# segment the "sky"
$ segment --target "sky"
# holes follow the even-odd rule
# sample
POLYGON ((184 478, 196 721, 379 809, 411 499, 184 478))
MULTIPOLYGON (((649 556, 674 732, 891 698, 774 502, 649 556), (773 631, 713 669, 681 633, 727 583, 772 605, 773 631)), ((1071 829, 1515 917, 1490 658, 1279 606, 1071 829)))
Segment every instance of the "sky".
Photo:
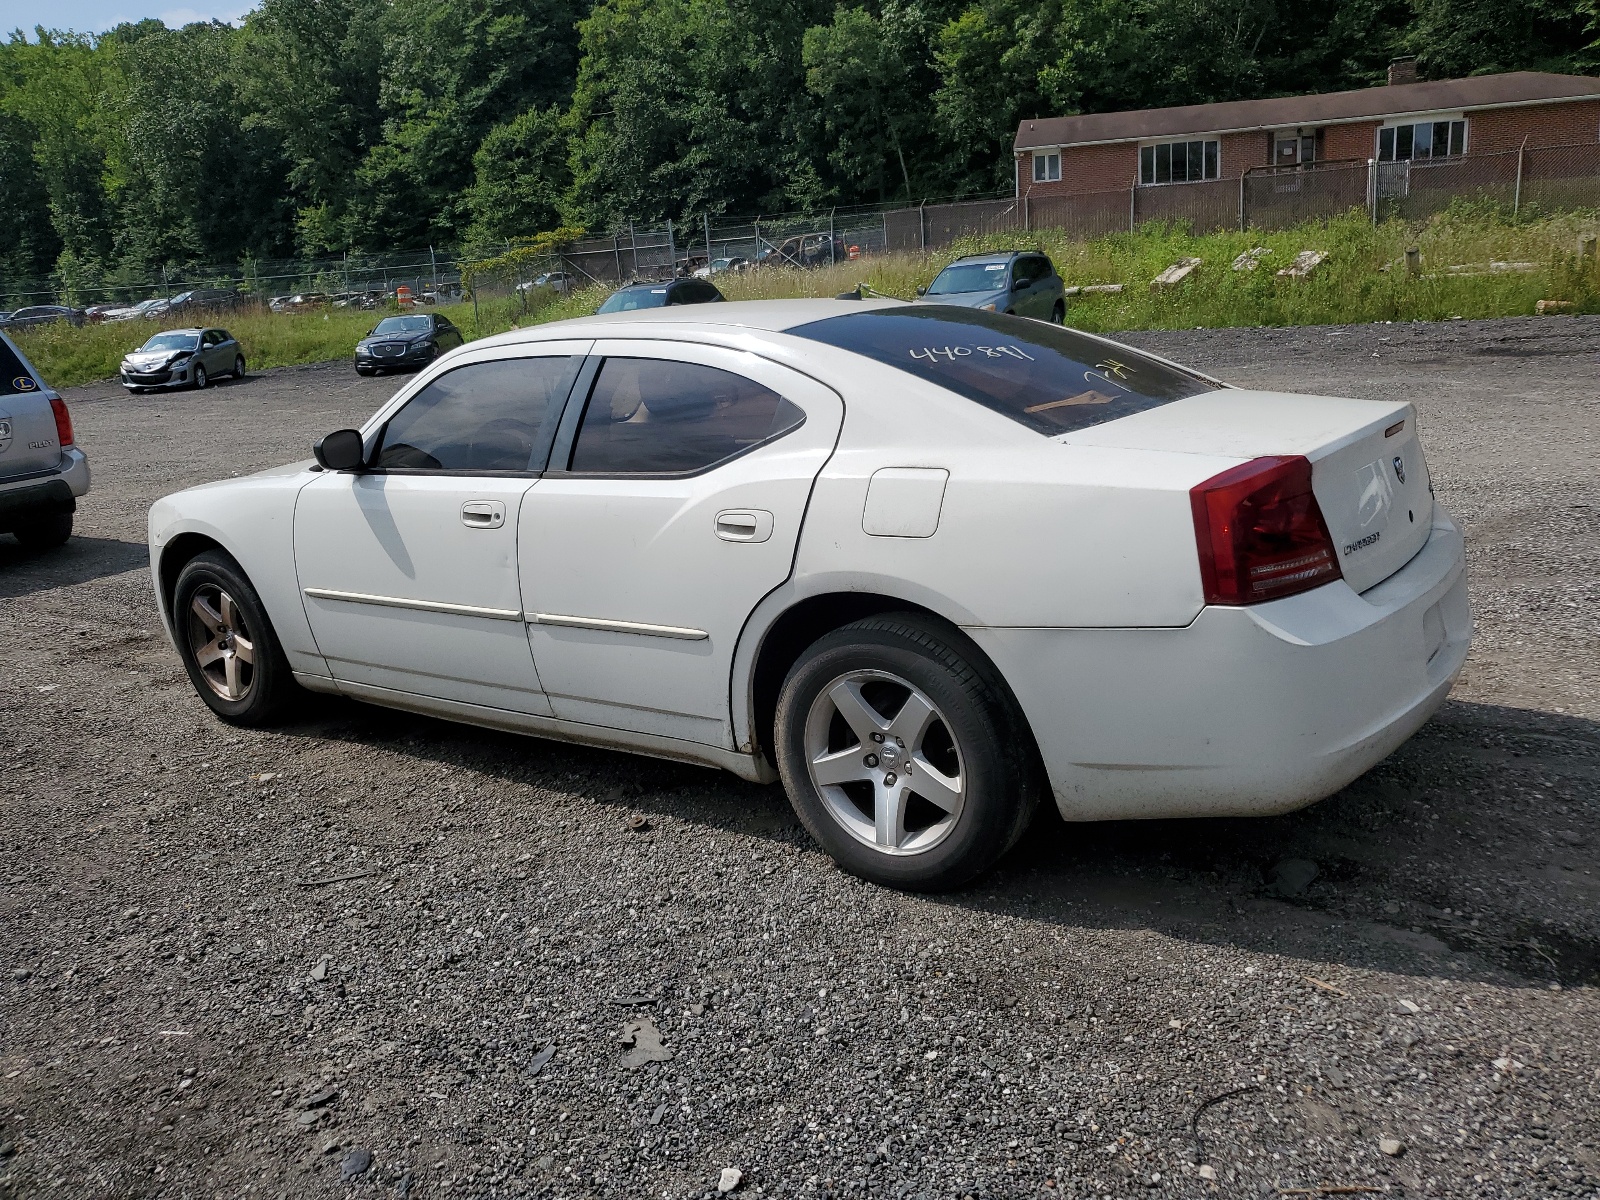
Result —
POLYGON ((156 0, 0 0, 0 36, 9 36, 11 31, 20 28, 33 40, 33 27, 42 24, 48 28, 101 33, 121 23, 155 16, 171 27, 212 19, 236 23, 254 4, 254 0, 156 0))

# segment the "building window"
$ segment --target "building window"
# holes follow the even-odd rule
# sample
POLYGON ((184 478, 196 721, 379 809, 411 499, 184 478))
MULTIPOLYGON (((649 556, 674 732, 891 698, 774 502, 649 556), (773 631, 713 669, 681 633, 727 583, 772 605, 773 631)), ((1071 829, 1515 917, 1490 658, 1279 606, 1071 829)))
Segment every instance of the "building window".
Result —
POLYGON ((1378 160, 1383 161, 1400 161, 1458 156, 1465 153, 1466 122, 1462 119, 1447 119, 1403 124, 1381 128, 1378 137, 1378 160))
POLYGON ((1061 180, 1061 158, 1059 152, 1035 153, 1033 157, 1033 179, 1034 183, 1057 182, 1061 180))
POLYGON ((1140 183, 1146 185, 1218 179, 1220 171, 1220 143, 1216 140, 1196 140, 1142 146, 1140 150, 1140 183))

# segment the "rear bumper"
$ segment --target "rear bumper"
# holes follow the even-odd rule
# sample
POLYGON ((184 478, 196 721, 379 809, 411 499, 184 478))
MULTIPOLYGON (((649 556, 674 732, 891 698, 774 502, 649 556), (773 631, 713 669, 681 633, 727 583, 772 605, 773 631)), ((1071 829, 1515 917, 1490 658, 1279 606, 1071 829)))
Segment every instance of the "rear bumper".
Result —
POLYGON ((1301 595, 1247 608, 1207 607, 1188 627, 1168 629, 969 629, 1011 683, 1035 733, 1061 813, 1069 820, 1266 815, 1302 808, 1339 790, 1394 751, 1440 707, 1464 662, 1472 632, 1461 533, 1438 507, 1429 540, 1407 566, 1361 595, 1341 581, 1301 595))
POLYGON ((76 511, 76 498, 89 492, 90 476, 86 455, 74 446, 63 452, 61 466, 50 474, 0 483, 0 531, 10 531, 18 524, 40 517, 76 511))

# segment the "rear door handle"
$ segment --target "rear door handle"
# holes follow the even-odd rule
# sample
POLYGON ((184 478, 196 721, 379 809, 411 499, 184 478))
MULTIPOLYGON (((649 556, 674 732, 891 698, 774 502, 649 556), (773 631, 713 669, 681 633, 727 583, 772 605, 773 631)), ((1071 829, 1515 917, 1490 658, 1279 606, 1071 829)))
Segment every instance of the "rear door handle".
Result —
POLYGON ((502 527, 505 522, 505 506, 503 502, 497 501, 478 500, 464 503, 461 510, 461 522, 470 528, 493 529, 502 527))
POLYGON ((768 510, 723 510, 715 516, 715 535, 722 540, 736 542, 764 542, 771 537, 774 526, 774 515, 768 510))

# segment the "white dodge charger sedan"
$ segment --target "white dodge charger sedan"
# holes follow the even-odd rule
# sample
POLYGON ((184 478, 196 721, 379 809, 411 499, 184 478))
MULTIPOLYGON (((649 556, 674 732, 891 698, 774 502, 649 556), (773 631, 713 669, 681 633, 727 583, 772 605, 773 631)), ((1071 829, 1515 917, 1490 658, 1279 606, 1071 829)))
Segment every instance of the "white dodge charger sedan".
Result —
POLYGON ((1019 839, 1046 794, 1067 820, 1283 813, 1332 794, 1388 755, 1440 706, 1463 663, 1471 631, 1460 531, 1434 500, 1411 404, 1240 390, 1123 345, 1046 323, 961 308, 840 300, 687 306, 544 325, 475 342, 440 357, 358 429, 327 434, 312 460, 178 493, 156 502, 149 516, 153 577, 168 630, 202 699, 224 720, 256 725, 286 714, 302 687, 479 725, 727 768, 749 780, 782 782, 801 820, 845 869, 896 887, 950 888, 983 871, 1019 839))

